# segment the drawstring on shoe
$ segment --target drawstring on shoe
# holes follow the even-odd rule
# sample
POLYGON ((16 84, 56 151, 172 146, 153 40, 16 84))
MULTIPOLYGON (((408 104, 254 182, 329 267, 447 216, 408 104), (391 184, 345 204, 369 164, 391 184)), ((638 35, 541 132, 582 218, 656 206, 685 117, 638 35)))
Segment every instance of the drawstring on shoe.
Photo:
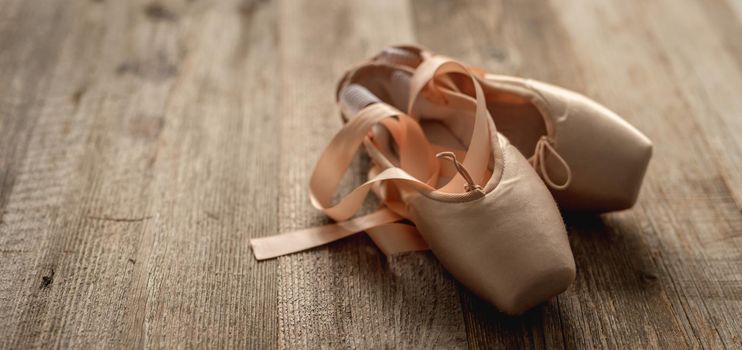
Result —
POLYGON ((465 185, 465 190, 468 192, 476 190, 476 191, 483 192, 482 187, 474 182, 474 181, 462 163, 457 160, 456 155, 452 152, 441 152, 436 154, 436 158, 443 159, 448 159, 453 163, 457 170, 467 182, 467 185, 465 185))
POLYGON ((552 145, 547 136, 543 136, 537 141, 534 153, 528 160, 532 167, 538 171, 546 184, 550 187, 556 190, 561 190, 565 189, 570 185, 572 177, 571 170, 567 163, 557 152, 552 145), (546 169, 545 156, 547 150, 559 160, 565 170, 566 175, 566 179, 563 184, 556 184, 550 177, 546 169))

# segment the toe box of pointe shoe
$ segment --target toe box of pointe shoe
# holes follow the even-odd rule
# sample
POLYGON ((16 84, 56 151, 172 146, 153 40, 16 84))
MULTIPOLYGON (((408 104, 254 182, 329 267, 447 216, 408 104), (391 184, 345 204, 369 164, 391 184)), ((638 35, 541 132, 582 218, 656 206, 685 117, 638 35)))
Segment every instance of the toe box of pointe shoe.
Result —
MULTIPOLYGON (((645 174, 652 154, 652 143, 646 136, 615 113, 593 100, 574 92, 543 83, 533 82, 533 86, 549 101, 556 124, 556 148, 569 165, 572 172, 572 181, 568 189, 553 191, 554 196, 562 209, 601 212, 627 209, 635 204, 645 174)), ((547 160, 547 164, 550 168, 559 169, 556 159, 547 160)))
POLYGON ((549 192, 525 159, 513 146, 504 147, 504 171, 500 183, 484 197, 473 201, 454 203, 444 203, 422 196, 415 199, 410 203, 410 212, 412 219, 436 256, 449 271, 468 288, 504 312, 510 314, 519 314, 566 290, 575 278, 575 265, 563 221, 554 201, 549 192))

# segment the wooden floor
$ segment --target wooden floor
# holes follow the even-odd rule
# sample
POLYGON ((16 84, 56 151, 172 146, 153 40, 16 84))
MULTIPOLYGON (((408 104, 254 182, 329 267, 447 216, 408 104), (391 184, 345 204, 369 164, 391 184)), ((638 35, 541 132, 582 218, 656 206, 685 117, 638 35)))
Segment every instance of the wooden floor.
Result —
MULTIPOLYGON (((227 1, 1 0, 0 11, 0 348, 236 347, 273 348, 664 348, 740 349, 742 345, 742 5, 739 0, 559 1, 306 0, 227 1), (323 146, 341 125, 333 98, 335 81, 344 69, 389 44, 414 42, 494 71, 539 79, 583 92, 618 112, 655 141, 655 154, 636 208, 600 217, 568 215, 566 219, 578 270, 576 282, 566 293, 521 317, 505 317, 456 283, 429 253, 417 253, 386 259, 363 234, 307 253, 259 263, 251 256, 248 239, 328 222, 309 202, 306 188, 310 169, 323 146)), ((362 161, 357 163, 355 181, 362 180, 362 161)))

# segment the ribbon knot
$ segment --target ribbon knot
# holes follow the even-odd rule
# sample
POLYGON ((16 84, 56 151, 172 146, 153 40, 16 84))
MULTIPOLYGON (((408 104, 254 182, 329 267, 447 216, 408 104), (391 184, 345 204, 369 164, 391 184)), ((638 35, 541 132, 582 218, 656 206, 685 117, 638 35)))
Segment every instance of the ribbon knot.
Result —
POLYGON ((552 145, 547 136, 543 136, 537 141, 534 153, 528 160, 532 167, 538 171, 546 184, 550 187, 556 190, 561 190, 565 189, 570 185, 572 177, 571 170, 567 163, 558 153, 552 145), (557 158, 565 170, 566 178, 562 184, 555 183, 551 178, 546 168, 545 155, 547 151, 557 158))

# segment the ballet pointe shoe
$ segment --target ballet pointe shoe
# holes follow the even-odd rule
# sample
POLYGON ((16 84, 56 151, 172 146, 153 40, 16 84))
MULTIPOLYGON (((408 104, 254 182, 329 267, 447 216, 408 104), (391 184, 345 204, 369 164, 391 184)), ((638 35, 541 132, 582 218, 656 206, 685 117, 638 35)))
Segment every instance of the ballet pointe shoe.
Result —
MULTIPOLYGON (((627 209, 635 205, 652 152, 652 141, 616 114, 598 103, 578 93, 539 81, 486 73, 483 69, 468 67, 474 71, 486 97, 486 103, 500 132, 526 157, 551 191, 561 209, 572 211, 606 212, 627 209)), ((356 84, 365 86, 367 82, 374 82, 371 87, 378 96, 388 96, 387 101, 396 106, 406 105, 411 95, 417 94, 425 85, 411 86, 410 80, 421 64, 436 56, 424 49, 412 46, 399 46, 385 49, 370 61, 349 71, 339 83, 339 87, 356 84)), ((421 119, 431 114, 445 117, 456 114, 459 106, 471 103, 474 85, 464 76, 449 77, 436 83, 437 89, 424 96, 420 101, 421 119)), ((423 72, 428 83, 432 78, 431 72, 423 72)))
MULTIPOLYGON (((452 60, 437 58, 421 63, 436 78, 458 73, 473 79, 474 97, 463 108, 469 111, 455 130, 428 132, 421 127, 414 115, 409 116, 381 100, 369 90, 357 85, 346 86, 340 93, 342 109, 349 119, 330 143, 318 161, 310 181, 311 203, 339 223, 250 241, 257 259, 266 259, 318 246, 361 230, 385 229, 387 233, 400 239, 381 249, 401 251, 429 248, 451 274, 470 290, 508 314, 519 314, 567 289, 575 278, 575 264, 560 214, 548 190, 524 156, 499 133, 486 106, 485 95, 474 75, 464 66, 452 60), (346 171, 356 151, 362 144, 373 162, 370 179, 333 204, 333 198, 342 174, 346 171), (351 219, 371 189, 379 196, 385 208, 366 216, 351 219), (404 218, 411 220, 427 247, 414 246, 409 228, 402 230, 396 221, 404 218), (444 143, 439 138, 465 139, 468 146, 447 148, 433 142, 444 143)), ((414 112, 418 109, 413 95, 409 109, 414 112)), ((426 76, 413 76, 413 82, 426 76)))

